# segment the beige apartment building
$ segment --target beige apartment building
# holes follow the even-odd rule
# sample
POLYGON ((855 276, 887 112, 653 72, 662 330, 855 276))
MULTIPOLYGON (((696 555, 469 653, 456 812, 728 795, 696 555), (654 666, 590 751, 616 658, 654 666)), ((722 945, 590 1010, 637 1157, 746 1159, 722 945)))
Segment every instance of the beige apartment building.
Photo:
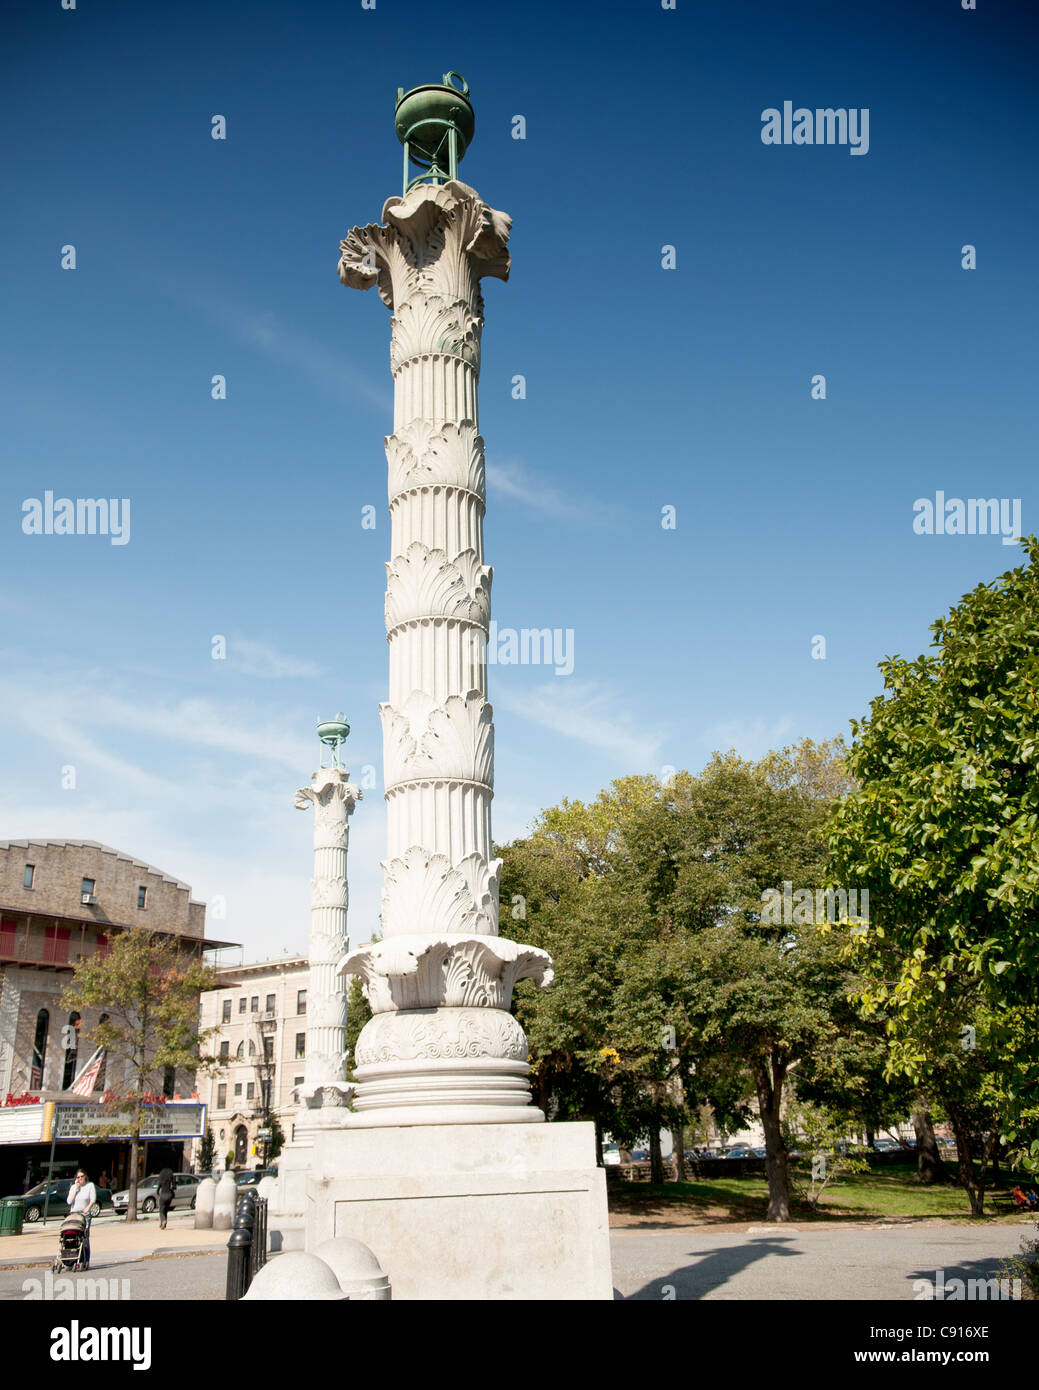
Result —
POLYGON ((253 1168, 262 1166, 266 1155, 261 1132, 270 1113, 276 1114, 287 1141, 292 1138, 293 1088, 303 1084, 306 1035, 306 998, 310 964, 306 956, 287 956, 262 962, 220 968, 221 986, 202 995, 200 1006, 200 1029, 217 1028, 206 1047, 220 1056, 223 1064, 219 1073, 198 1079, 199 1097, 208 1104, 209 1125, 215 1142, 216 1167, 253 1168))

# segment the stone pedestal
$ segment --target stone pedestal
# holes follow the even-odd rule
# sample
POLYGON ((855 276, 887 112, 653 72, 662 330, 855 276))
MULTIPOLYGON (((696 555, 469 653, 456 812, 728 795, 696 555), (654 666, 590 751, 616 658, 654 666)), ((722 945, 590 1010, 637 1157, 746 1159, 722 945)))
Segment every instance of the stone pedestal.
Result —
POLYGON ((437 1125, 327 1131, 313 1137, 305 1245, 311 1251, 331 1237, 350 1237, 370 1246, 392 1284, 394 1300, 581 1300, 613 1298, 604 1171, 595 1165, 594 1125, 582 1123, 437 1125))

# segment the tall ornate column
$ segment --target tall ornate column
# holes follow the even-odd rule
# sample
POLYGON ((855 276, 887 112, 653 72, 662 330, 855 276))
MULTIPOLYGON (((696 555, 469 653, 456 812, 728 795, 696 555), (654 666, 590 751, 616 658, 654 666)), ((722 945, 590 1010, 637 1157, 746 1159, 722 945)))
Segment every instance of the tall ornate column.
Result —
POLYGON ((390 359, 394 382, 394 433, 386 439, 392 545, 384 607, 389 655, 389 700, 381 706, 387 814, 387 856, 383 866, 382 940, 362 946, 343 961, 343 970, 360 975, 374 1014, 356 1042, 353 1126, 540 1121, 545 1117, 530 1104, 526 1038, 508 1010, 514 983, 525 976, 549 984, 552 964, 545 952, 498 937, 498 892, 501 861, 492 858, 493 712, 487 697, 486 651, 492 570, 484 564, 485 469, 477 403, 484 277, 508 278, 510 217, 487 206, 473 189, 455 180, 418 184, 383 207, 383 224, 354 228, 342 243, 338 277, 348 288, 376 289, 392 314, 390 359))
MULTIPOLYGON (((339 1111, 339 1121, 354 1089, 347 1084, 346 1030, 347 1012, 346 986, 339 965, 348 949, 347 920, 349 898, 347 872, 349 817, 363 794, 360 788, 349 781, 349 773, 338 764, 338 749, 349 727, 340 719, 319 726, 323 742, 334 747, 333 766, 315 771, 311 784, 296 791, 293 805, 302 810, 314 807, 314 873, 311 883, 311 918, 304 1083, 298 1090, 298 1101, 311 1111, 329 1108, 339 1111)), ((297 1121, 296 1130, 307 1128, 308 1114, 304 1112, 297 1121)))

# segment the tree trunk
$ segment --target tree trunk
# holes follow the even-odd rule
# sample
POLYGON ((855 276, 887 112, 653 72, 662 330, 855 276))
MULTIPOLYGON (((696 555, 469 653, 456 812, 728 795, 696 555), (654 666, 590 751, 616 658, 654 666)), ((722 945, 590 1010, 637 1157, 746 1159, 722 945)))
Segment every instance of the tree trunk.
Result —
POLYGON ((871 1152, 873 1151, 876 1134, 875 1129, 867 1126, 865 1133, 865 1138, 866 1146, 871 1152))
POLYGON ((650 1183, 664 1183, 664 1174, 659 1125, 654 1124, 650 1132, 649 1144, 650 1152, 650 1183))
POLYGON ((673 1149, 673 1163, 674 1181, 683 1182, 686 1178, 686 1172, 684 1154, 685 1131, 683 1126, 679 1126, 671 1130, 673 1149))
POLYGON ((134 1222, 137 1218, 138 1153, 139 1149, 139 1135, 136 1131, 131 1138, 130 1165, 126 1222, 134 1222))
POLYGON ((973 1141, 967 1118, 958 1106, 950 1104, 947 1108, 956 1139, 958 1162, 958 1181, 968 1195, 972 1216, 980 1217, 983 1213, 987 1151, 982 1150, 980 1172, 975 1173, 973 1141))
POLYGON ((594 1120, 596 1163, 599 1168, 604 1166, 602 1147, 603 1145, 603 1131, 601 1118, 597 1115, 594 1120))
POLYGON ((917 1142, 917 1151, 918 1167, 917 1181, 924 1185, 932 1185, 946 1180, 945 1168, 937 1144, 929 1112, 925 1109, 913 1111, 912 1120, 917 1142))
POLYGON ((790 1216, 790 1189, 787 1151, 781 1128, 780 1109, 785 1068, 773 1056, 771 1070, 764 1062, 755 1066, 754 1071, 760 1119, 764 1130, 766 1153, 766 1166, 769 1188, 769 1201, 766 1219, 778 1223, 788 1221, 790 1216))

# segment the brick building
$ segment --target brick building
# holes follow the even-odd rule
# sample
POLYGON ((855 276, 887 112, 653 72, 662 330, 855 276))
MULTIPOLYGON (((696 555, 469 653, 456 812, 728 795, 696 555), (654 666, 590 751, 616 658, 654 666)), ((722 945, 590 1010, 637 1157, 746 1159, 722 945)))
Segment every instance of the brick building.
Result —
MULTIPOLYGON (((94 841, 63 839, 0 840, 0 1098, 30 1094, 53 1100, 66 1090, 93 1049, 85 1037, 104 1011, 86 1011, 82 1017, 62 1010, 61 995, 79 958, 107 950, 114 934, 138 926, 177 938, 183 950, 198 954, 229 943, 205 939, 205 905, 192 899, 189 885, 134 857, 94 841)), ((46 1157, 23 1143, 12 1153, 0 1134, 0 1166, 10 1188, 13 1175, 22 1178, 28 1157, 46 1163, 46 1157)), ((123 1059, 109 1057, 95 1092, 130 1089, 123 1059)), ((93 1167, 100 1173, 102 1163, 114 1181, 120 1176, 121 1145, 93 1145, 93 1167)), ((157 1076, 155 1088, 170 1097, 192 1095, 196 1086, 190 1075, 157 1076)), ((147 1162, 158 1161, 166 1149, 181 1167, 183 1145, 156 1145, 147 1162)))

